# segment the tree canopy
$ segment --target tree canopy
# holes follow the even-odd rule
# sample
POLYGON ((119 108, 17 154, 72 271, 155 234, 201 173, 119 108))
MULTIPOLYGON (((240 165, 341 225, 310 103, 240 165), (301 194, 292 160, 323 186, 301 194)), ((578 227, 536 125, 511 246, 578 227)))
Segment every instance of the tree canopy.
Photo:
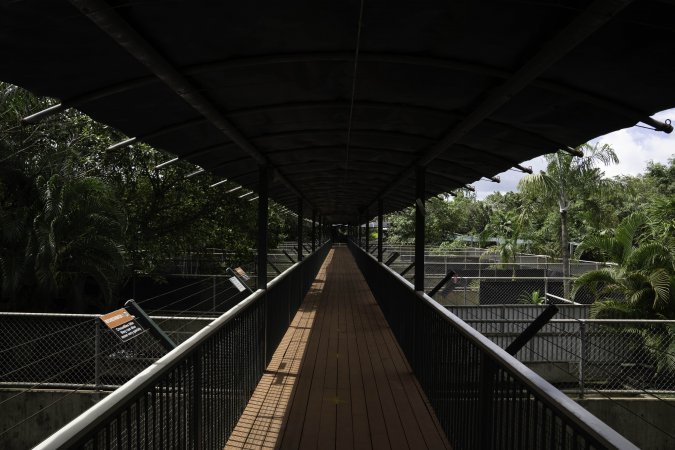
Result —
MULTIPOLYGON (((53 103, 50 99, 39 98, 13 85, 0 83, 0 195, 0 309, 94 311, 109 307, 115 300, 116 289, 131 275, 153 273, 168 259, 187 252, 204 252, 208 249, 227 249, 234 265, 251 259, 255 244, 256 202, 238 198, 243 191, 226 193, 236 185, 229 182, 210 188, 217 180, 207 173, 189 177, 197 168, 181 161, 157 169, 171 157, 140 143, 113 150, 107 148, 126 137, 74 110, 68 110, 58 116, 35 125, 23 125, 20 119, 53 103)), ((270 209, 270 247, 284 239, 292 219, 273 203, 270 209)))

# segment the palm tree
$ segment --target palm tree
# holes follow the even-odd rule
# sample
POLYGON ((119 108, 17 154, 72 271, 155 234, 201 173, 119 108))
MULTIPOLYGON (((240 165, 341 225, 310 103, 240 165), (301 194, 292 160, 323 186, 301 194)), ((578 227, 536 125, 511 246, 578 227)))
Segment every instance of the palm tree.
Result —
POLYGON ((646 318, 675 318, 675 260, 672 249, 666 243, 654 240, 640 243, 638 239, 641 232, 648 223, 648 218, 642 213, 633 213, 622 221, 611 235, 607 234, 587 237, 577 249, 578 256, 589 250, 598 250, 607 262, 613 263, 609 267, 587 273, 578 278, 575 283, 575 292, 583 288, 590 290, 596 297, 592 310, 593 317, 646 318))
POLYGON ((608 145, 597 145, 584 144, 577 148, 585 153, 585 157, 576 157, 561 151, 546 156, 547 164, 547 170, 539 173, 526 176, 519 183, 519 188, 524 192, 528 192, 540 198, 545 205, 558 207, 560 215, 560 245, 564 283, 564 297, 569 299, 570 291, 568 277, 570 276, 569 269, 570 250, 569 245, 568 214, 571 203, 578 191, 582 189, 588 192, 600 189, 603 183, 602 178, 603 173, 597 168, 598 164, 608 165, 614 163, 618 163, 618 158, 612 148, 608 145))
POLYGON ((114 288, 123 275, 125 261, 123 248, 120 243, 123 239, 126 223, 125 217, 116 204, 108 187, 100 179, 83 176, 65 177, 57 174, 48 178, 39 176, 35 182, 40 200, 36 206, 25 252, 31 262, 38 289, 37 297, 51 300, 57 298, 66 299, 66 308, 81 311, 89 307, 83 295, 87 283, 95 283, 100 294, 99 308, 110 308, 114 288))

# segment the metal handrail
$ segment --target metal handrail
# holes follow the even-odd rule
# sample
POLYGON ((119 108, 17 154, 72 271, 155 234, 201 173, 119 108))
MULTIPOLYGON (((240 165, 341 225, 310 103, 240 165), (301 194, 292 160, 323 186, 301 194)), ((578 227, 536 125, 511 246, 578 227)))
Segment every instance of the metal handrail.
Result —
MULTIPOLYGON (((98 319, 102 314, 89 314, 67 313, 45 313, 23 312, 0 312, 0 320, 4 317, 39 317, 54 318, 75 319, 79 318, 90 319, 98 319)), ((182 316, 158 315, 150 315, 151 319, 162 320, 171 320, 176 319, 181 320, 214 321, 213 317, 182 316)))
POLYGON ((609 448, 626 449, 637 449, 637 447, 613 429, 568 397, 563 393, 489 339, 462 320, 423 292, 415 291, 413 286, 410 282, 363 250, 353 244, 352 248, 361 252, 363 257, 370 258, 372 264, 376 264, 382 270, 387 272, 410 290, 410 294, 415 296, 422 302, 433 309, 447 322, 494 362, 504 368, 529 389, 556 410, 585 431, 588 435, 609 448))
MULTIPOLYGON (((609 325, 610 324, 652 324, 675 325, 675 320, 667 320, 647 319, 643 320, 631 319, 551 319, 549 323, 577 323, 581 322, 591 324, 609 325)), ((460 319, 467 323, 531 323, 532 319, 478 319, 469 318, 465 319, 460 319)))
POLYGON ((37 446, 34 450, 59 448, 86 435, 93 428, 116 414, 113 406, 130 402, 138 395, 150 387, 163 375, 169 372, 172 368, 196 349, 203 342, 211 336, 222 326, 235 318, 239 312, 264 294, 264 290, 258 290, 198 332, 183 343, 151 365, 126 383, 81 415, 76 418, 37 446))
MULTIPOLYGON (((129 404, 139 395, 150 388, 166 374, 196 351, 204 342, 237 317, 239 313, 258 300, 280 283, 294 271, 302 265, 311 260, 307 258, 294 264, 269 283, 267 290, 258 289, 228 311, 214 320, 181 344, 151 365, 109 395, 35 447, 35 449, 47 449, 62 448, 83 438, 99 425, 117 414, 116 406, 129 404)), ((317 249, 317 253, 322 249, 317 249)))

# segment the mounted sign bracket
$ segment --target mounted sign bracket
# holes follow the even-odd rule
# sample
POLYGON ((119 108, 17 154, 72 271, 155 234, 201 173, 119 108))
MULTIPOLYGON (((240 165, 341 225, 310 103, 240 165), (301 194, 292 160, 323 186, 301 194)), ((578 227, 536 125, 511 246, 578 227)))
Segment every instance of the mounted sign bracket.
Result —
POLYGON ((157 338, 160 343, 165 349, 170 351, 176 348, 176 344, 147 314, 132 298, 125 303, 125 308, 132 313, 141 324, 146 327, 151 334, 157 338))
POLYGON ((137 318, 128 312, 124 307, 104 315, 99 316, 101 320, 121 341, 125 342, 141 334, 145 331, 135 319, 137 318))

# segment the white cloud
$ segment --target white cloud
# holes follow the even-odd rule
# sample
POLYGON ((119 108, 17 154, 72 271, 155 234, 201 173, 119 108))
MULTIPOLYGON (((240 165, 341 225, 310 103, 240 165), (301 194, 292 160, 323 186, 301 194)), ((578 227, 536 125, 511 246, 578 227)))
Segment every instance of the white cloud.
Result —
MULTIPOLYGON (((618 175, 636 175, 644 172, 649 161, 667 163, 668 159, 675 157, 675 132, 667 134, 635 126, 630 128, 619 130, 592 140, 591 143, 599 142, 611 145, 619 158, 619 164, 610 166, 604 168, 606 176, 611 177, 618 175)), ((473 184, 480 199, 496 191, 504 192, 515 191, 518 182, 525 174, 512 170, 500 174, 501 183, 497 184, 489 181, 481 181, 473 184)), ((542 156, 520 164, 524 166, 531 166, 535 171, 545 169, 545 162, 542 156)), ((670 109, 659 113, 653 116, 658 120, 664 121, 669 118, 675 122, 675 109, 670 109)))

